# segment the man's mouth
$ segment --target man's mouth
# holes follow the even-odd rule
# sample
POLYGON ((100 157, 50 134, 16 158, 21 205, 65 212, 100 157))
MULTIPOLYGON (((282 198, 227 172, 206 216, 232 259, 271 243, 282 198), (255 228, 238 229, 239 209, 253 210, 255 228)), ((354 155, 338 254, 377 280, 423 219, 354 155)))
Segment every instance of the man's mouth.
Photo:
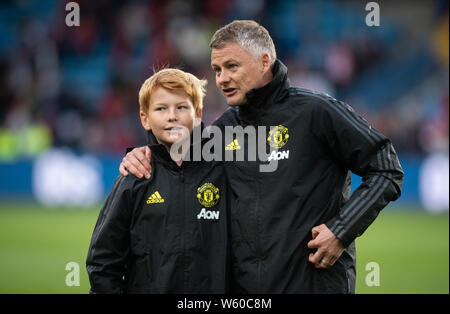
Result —
POLYGON ((222 90, 224 95, 227 97, 230 97, 234 95, 237 91, 237 89, 235 88, 223 88, 222 90))

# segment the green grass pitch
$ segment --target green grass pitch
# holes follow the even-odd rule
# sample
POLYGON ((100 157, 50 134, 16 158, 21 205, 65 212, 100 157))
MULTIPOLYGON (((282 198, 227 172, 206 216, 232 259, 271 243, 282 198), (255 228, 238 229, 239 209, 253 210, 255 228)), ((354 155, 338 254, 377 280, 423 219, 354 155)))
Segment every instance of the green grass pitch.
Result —
MULTIPOLYGON (((100 206, 89 209, 66 208, 62 209, 46 209, 33 204, 0 203, 0 293, 88 293, 90 287, 85 267, 85 261, 92 232, 96 222, 100 206), (80 286, 66 286, 66 277, 71 273, 64 268, 68 262, 76 262, 80 267, 80 286)), ((387 207, 361 238, 357 238, 357 281, 356 292, 365 294, 380 293, 449 293, 449 213, 436 215, 428 214, 422 211, 391 210, 387 207), (373 278, 373 268, 366 271, 366 265, 374 261, 379 267, 379 286, 370 286, 366 284, 366 278, 373 278)))

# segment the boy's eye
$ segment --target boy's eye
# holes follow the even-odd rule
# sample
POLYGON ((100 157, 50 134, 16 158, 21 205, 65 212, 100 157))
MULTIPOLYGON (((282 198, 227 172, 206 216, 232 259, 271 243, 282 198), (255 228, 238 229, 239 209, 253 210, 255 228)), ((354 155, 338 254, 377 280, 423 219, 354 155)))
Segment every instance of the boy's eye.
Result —
POLYGON ((166 109, 163 107, 159 107, 154 110, 158 111, 162 111, 166 109))

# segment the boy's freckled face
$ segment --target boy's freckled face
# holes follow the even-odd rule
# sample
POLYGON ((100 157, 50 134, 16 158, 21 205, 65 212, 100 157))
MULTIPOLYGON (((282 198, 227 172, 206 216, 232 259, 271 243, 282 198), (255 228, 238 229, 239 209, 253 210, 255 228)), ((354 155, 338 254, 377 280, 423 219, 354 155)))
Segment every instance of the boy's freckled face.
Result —
POLYGON ((195 112, 191 98, 183 90, 169 90, 159 86, 151 95, 148 112, 141 112, 141 122, 146 130, 151 130, 159 142, 169 148, 174 143, 191 134, 194 126, 194 118, 201 118, 201 112, 195 112))

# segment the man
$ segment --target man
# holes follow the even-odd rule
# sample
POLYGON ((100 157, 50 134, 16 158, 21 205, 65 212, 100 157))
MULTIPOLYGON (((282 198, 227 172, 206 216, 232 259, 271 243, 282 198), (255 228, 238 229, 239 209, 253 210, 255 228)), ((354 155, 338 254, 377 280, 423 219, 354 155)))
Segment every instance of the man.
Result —
MULTIPOLYGON (((213 124, 223 129, 227 126, 266 126, 265 135, 267 146, 278 151, 273 157, 279 161, 275 172, 261 172, 259 166, 270 160, 224 162, 230 187, 236 198, 231 207, 231 233, 234 291, 240 293, 355 293, 355 238, 362 234, 387 204, 400 196, 403 179, 403 172, 392 144, 387 138, 374 129, 349 106, 329 96, 290 86, 287 76, 287 69, 281 61, 277 60, 273 41, 265 28, 253 21, 235 21, 217 30, 211 41, 211 65, 216 74, 216 84, 231 107, 213 124), (362 184, 350 195, 350 171, 362 177, 362 184)), ((139 147, 125 157, 120 167, 121 173, 126 174, 126 169, 139 176, 150 175, 149 163, 150 151, 139 147)), ((231 149, 248 151, 248 143, 236 143, 231 149)))

